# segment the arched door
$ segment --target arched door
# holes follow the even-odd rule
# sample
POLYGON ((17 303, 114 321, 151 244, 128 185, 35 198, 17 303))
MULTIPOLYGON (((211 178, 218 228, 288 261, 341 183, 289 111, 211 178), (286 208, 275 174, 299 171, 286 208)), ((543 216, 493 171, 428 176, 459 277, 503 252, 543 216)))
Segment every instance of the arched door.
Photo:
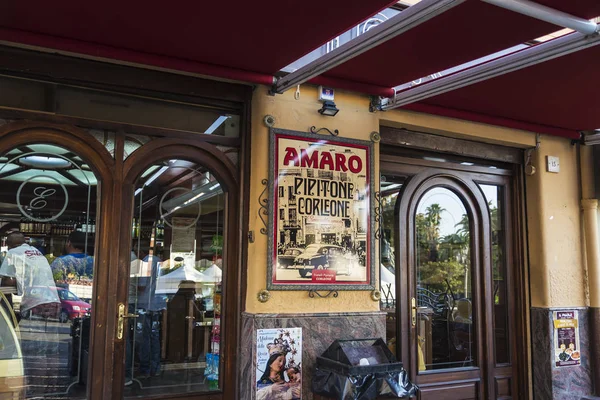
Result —
POLYGON ((388 342, 395 343, 398 356, 408 368, 412 378, 420 387, 419 399, 506 399, 519 397, 518 345, 515 335, 516 318, 514 314, 516 299, 506 296, 515 288, 514 279, 515 254, 512 249, 512 189, 511 172, 495 167, 474 167, 472 162, 451 164, 445 159, 431 157, 427 160, 400 158, 382 164, 383 243, 382 248, 382 290, 389 308, 388 329, 388 342))
POLYGON ((23 121, 9 123, 0 119, 0 233, 2 244, 0 299, 1 306, 0 331, 0 398, 49 398, 80 399, 100 390, 98 383, 89 379, 93 371, 101 371, 106 364, 104 341, 106 331, 92 328, 105 326, 106 304, 98 300, 108 293, 106 277, 110 263, 106 231, 110 229, 108 197, 112 191, 114 162, 107 148, 92 135, 78 128, 23 121))
POLYGON ((117 334, 116 343, 120 359, 114 377, 113 397, 137 398, 191 396, 229 399, 235 397, 235 377, 236 359, 235 338, 237 327, 238 296, 237 267, 239 244, 236 240, 239 204, 235 167, 216 147, 191 141, 157 139, 136 150, 124 163, 123 215, 120 235, 117 334))

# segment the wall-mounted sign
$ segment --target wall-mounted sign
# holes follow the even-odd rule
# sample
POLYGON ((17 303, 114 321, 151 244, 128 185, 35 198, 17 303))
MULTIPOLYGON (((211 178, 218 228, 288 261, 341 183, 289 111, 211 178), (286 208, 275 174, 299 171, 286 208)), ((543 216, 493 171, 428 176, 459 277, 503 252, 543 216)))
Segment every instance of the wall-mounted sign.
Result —
POLYGON ((268 289, 299 290, 305 288, 330 290, 373 289, 374 275, 374 232, 373 193, 371 187, 373 180, 373 143, 362 141, 272 129, 270 147, 269 244, 268 289))
POLYGON ((257 351, 256 374, 256 399, 268 400, 273 399, 279 399, 300 400, 302 385, 301 381, 302 369, 302 328, 288 328, 284 329, 257 329, 257 351))
POLYGON ((555 367, 577 366, 581 364, 581 351, 579 338, 578 315, 578 310, 571 310, 567 311, 553 311, 554 333, 555 357, 555 367))

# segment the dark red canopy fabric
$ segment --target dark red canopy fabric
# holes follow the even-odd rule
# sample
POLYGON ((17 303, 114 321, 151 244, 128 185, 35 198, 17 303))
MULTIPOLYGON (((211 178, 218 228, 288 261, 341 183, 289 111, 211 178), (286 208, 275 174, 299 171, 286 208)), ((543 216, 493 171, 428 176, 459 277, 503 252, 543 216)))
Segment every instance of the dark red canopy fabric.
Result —
POLYGON ((36 45, 70 51, 85 51, 84 55, 111 56, 110 48, 114 49, 114 56, 136 53, 137 58, 167 57, 186 62, 197 62, 264 74, 274 74, 287 65, 362 21, 396 2, 391 0, 267 0, 255 1, 241 0, 164 2, 131 0, 107 0, 94 2, 77 0, 49 1, 19 0, 17 1, 0 1, 0 40, 36 45))
POLYGON ((567 55, 517 71, 446 93, 426 100, 421 103, 404 107, 413 110, 522 129, 575 138, 579 137, 578 131, 600 129, 600 75, 598 71, 598 62, 600 58, 600 45, 567 55))
MULTIPOLYGON (((562 28, 476 0, 467 1, 399 36, 323 74, 328 77, 386 87, 394 87, 511 47, 561 29, 562 28)), ((600 15, 600 0, 536 0, 536 2, 583 18, 592 18, 600 15)))

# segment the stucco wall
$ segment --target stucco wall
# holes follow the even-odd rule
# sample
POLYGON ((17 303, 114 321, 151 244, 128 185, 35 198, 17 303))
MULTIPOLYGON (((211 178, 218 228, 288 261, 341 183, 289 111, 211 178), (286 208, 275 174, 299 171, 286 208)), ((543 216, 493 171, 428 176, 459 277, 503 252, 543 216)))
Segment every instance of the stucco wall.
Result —
POLYGON ((586 305, 586 276, 583 261, 584 256, 582 242, 579 179, 577 147, 571 144, 569 140, 548 136, 542 136, 539 149, 532 153, 532 162, 537 170, 535 174, 526 178, 527 192, 527 203, 529 235, 531 303, 532 307, 570 307, 586 305), (560 158, 560 173, 551 173, 546 171, 546 159, 548 155, 560 158))

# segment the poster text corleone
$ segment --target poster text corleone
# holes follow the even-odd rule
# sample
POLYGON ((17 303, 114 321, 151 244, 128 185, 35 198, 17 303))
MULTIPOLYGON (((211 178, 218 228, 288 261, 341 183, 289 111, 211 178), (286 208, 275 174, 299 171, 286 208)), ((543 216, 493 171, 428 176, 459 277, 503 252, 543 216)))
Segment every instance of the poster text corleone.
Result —
MULTIPOLYGON (((340 182, 323 179, 294 177, 294 195, 298 197, 298 213, 302 215, 339 217, 347 219, 350 215, 350 200, 354 200, 354 184, 350 182, 340 182)), ((307 168, 311 168, 341 172, 349 171, 356 174, 360 173, 363 167, 361 158, 355 155, 348 157, 342 153, 331 154, 327 151, 314 151, 309 155, 305 149, 300 149, 300 156, 294 147, 286 147, 283 165, 307 168)))

